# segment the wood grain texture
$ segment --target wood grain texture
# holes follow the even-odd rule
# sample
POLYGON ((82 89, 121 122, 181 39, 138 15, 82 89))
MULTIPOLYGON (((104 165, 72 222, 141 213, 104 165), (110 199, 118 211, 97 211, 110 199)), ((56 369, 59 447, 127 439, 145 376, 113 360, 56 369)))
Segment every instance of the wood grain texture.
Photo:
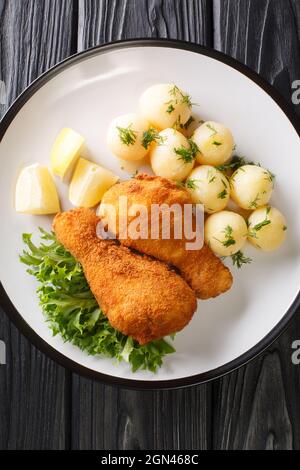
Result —
MULTIPOLYGON (((214 383, 213 395, 214 425, 214 447, 220 449, 300 449, 300 415, 299 397, 300 391, 300 369, 291 362, 291 343, 300 337, 299 313, 289 328, 271 348, 261 357, 242 369, 214 383)), ((214 43, 216 48, 236 58, 261 74, 281 92, 292 106, 291 99, 292 91, 291 84, 293 80, 300 79, 299 29, 300 19, 300 2, 280 0, 214 0, 214 43)))
POLYGON ((76 376, 73 381, 73 408, 72 447, 76 449, 119 449, 123 450, 142 449, 206 449, 211 447, 210 437, 210 386, 199 386, 181 390, 159 391, 138 391, 119 389, 94 382, 76 376))
POLYGON ((78 51, 100 44, 121 39, 138 38, 146 37, 151 38, 175 38, 208 45, 212 45, 211 10, 211 0, 83 0, 79 0, 79 20, 78 51))
MULTIPOLYGON (((277 87, 291 105, 292 81, 300 79, 300 2, 296 0, 213 0, 214 26, 214 47, 234 57, 262 75, 266 79, 277 87)), ((294 107, 300 116, 300 105, 294 107)))
MULTIPOLYGON (((74 448, 112 449, 198 449, 210 447, 211 432, 210 427, 210 398, 211 384, 178 391, 146 392, 131 391, 106 387, 98 383, 88 381, 79 377, 73 377, 73 423, 72 432, 74 448), (75 410, 80 409, 79 416, 75 410), (110 423, 104 427, 102 423, 110 423)), ((211 46, 211 2, 195 0, 109 0, 79 0, 79 25, 78 46, 79 50, 109 41, 138 37, 168 37, 189 40, 211 46)))
MULTIPOLYGON (((66 426, 65 405, 69 379, 68 373, 34 348, 9 321, 8 317, 1 310, 0 315, 0 339, 5 341, 7 348, 7 364, 0 367, 0 449, 29 449, 64 448, 69 438, 66 426)), ((71 53, 72 25, 72 0, 45 0, 39 1, 29 0, 0 0, 0 79, 6 83, 7 103, 0 110, 4 111, 23 89, 45 70, 71 53)))

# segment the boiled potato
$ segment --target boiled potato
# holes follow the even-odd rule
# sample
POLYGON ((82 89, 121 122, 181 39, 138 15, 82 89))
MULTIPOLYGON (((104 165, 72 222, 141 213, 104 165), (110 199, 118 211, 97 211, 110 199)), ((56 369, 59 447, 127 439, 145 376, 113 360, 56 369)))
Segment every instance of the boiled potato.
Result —
POLYGON ((15 195, 15 207, 17 212, 22 213, 38 215, 56 213, 60 211, 60 204, 54 180, 47 167, 42 166, 36 163, 22 169, 17 181, 15 195))
POLYGON ((51 162, 51 168, 54 174, 62 178, 62 180, 73 167, 78 159, 84 143, 84 138, 74 130, 69 128, 64 128, 58 135, 53 145, 50 158, 51 162))
POLYGON ((286 238, 286 230, 287 228, 285 219, 281 212, 274 207, 269 206, 265 206, 255 210, 250 216, 248 220, 248 238, 251 243, 257 247, 265 251, 273 251, 280 247, 286 238))
POLYGON ((156 128, 160 130, 173 127, 178 128, 189 120, 191 113, 192 104, 188 95, 175 85, 171 83, 165 84, 157 84, 150 87, 141 95, 139 105, 141 114, 156 128))
POLYGON ((231 191, 231 196, 235 203, 244 209, 255 209, 264 205, 267 204, 271 196, 273 188, 273 175, 268 170, 256 165, 244 165, 235 171, 230 179, 231 191))
POLYGON ((234 146, 234 140, 231 131, 222 124, 212 121, 207 121, 195 130, 192 139, 198 147, 199 151, 197 155, 197 159, 200 164, 206 164, 215 166, 223 164, 231 157, 234 146))
POLYGON ((227 211, 226 210, 210 215, 206 220, 204 229, 206 242, 216 254, 223 256, 233 255, 241 249, 245 243, 247 238, 247 224, 242 216, 233 212, 227 211))
POLYGON ((194 165, 194 158, 192 150, 188 141, 182 134, 174 129, 169 128, 162 131, 159 134, 161 141, 154 146, 150 151, 150 160, 153 171, 156 175, 177 181, 181 181, 185 179, 191 171, 194 165))
POLYGON ((135 161, 143 159, 149 150, 149 146, 143 144, 144 133, 148 132, 150 126, 148 121, 134 113, 118 116, 110 124, 108 132, 107 141, 109 149, 118 157, 124 160, 135 161))
POLYGON ((92 207, 99 203, 105 193, 111 186, 117 182, 119 178, 110 171, 94 163, 82 158, 80 158, 75 169, 69 188, 69 199, 74 206, 85 207, 92 207))
POLYGON ((205 212, 212 213, 219 211, 225 208, 228 202, 230 193, 230 188, 228 180, 219 170, 212 166, 206 165, 202 165, 194 169, 189 176, 186 182, 186 186, 191 195, 194 203, 203 203, 205 212))

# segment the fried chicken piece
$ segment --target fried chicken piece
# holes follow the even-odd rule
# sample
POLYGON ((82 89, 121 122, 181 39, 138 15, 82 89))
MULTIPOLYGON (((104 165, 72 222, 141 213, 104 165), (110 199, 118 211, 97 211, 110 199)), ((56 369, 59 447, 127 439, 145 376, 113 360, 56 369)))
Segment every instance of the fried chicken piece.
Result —
POLYGON ((180 330, 188 324, 192 317, 197 305, 195 294, 182 278, 160 261, 153 260, 146 256, 135 254, 125 247, 118 245, 113 241, 98 239, 96 232, 96 227, 99 219, 92 210, 81 208, 57 214, 54 220, 53 228, 58 239, 64 246, 81 264, 90 287, 103 312, 108 318, 112 326, 126 335, 131 336, 141 344, 157 339, 180 330))
MULTIPOLYGON (((230 289, 232 282, 232 276, 229 270, 207 245, 198 250, 186 250, 186 239, 160 239, 156 240, 149 237, 145 239, 140 238, 136 239, 126 238, 120 239, 121 244, 129 247, 173 265, 179 269, 183 277, 193 289, 201 300, 217 296, 230 289)), ((149 231, 151 220, 151 204, 169 204, 167 205, 178 204, 182 207, 186 204, 192 204, 189 192, 185 188, 180 188, 173 182, 164 178, 146 175, 139 175, 135 178, 115 185, 108 190, 103 197, 100 212, 101 217, 108 221, 113 213, 102 204, 108 204, 114 206, 116 213, 116 236, 121 236, 118 231, 119 223, 119 196, 127 196, 127 205, 128 211, 133 204, 140 204, 146 206, 148 211, 149 231)), ((128 216, 128 226, 136 216, 136 215, 128 216)), ((174 233, 171 220, 171 238, 174 233)))

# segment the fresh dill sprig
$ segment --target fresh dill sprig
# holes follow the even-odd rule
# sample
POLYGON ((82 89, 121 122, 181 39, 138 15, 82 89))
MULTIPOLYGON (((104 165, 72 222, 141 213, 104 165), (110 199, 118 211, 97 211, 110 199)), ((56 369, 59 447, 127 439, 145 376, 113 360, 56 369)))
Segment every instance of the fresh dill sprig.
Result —
POLYGON ((170 104, 169 104, 166 110, 167 113, 171 114, 175 109, 175 108, 172 103, 170 104))
POLYGON ((149 149, 148 148, 152 142, 156 142, 160 144, 164 143, 165 137, 161 136, 157 130, 151 126, 148 130, 143 133, 142 142, 141 140, 142 145, 145 149, 149 149))
POLYGON ((226 188, 216 196, 218 197, 216 198, 225 199, 228 193, 227 189, 226 188))
POLYGON ((220 171, 226 171, 230 170, 234 171, 238 169, 242 166, 247 164, 247 163, 244 157, 236 156, 234 156, 230 162, 220 165, 216 166, 216 168, 220 171))
POLYGON ((177 157, 185 162, 183 163, 189 163, 193 161, 196 157, 196 156, 199 151, 198 147, 193 140, 189 139, 188 140, 189 144, 189 148, 186 148, 186 147, 182 145, 181 147, 174 147, 174 152, 179 156, 177 157))
POLYGON ((217 130, 209 123, 206 123, 206 127, 212 131, 211 137, 212 136, 213 136, 217 134, 217 130))
POLYGON ((269 170, 265 170, 264 173, 266 176, 265 178, 266 180, 271 182, 274 188, 275 175, 276 174, 274 174, 269 170))
POLYGON ((223 232, 225 235, 225 240, 218 240, 216 237, 215 239, 219 242, 225 247, 227 248, 236 243, 236 241, 233 237, 233 228, 229 225, 227 225, 224 230, 223 232))
POLYGON ((198 180, 192 179, 187 179, 185 186, 190 189, 197 189, 198 185, 197 187, 196 181, 198 180))
POLYGON ((122 143, 127 146, 132 145, 136 142, 137 134, 137 132, 132 129, 132 124, 131 124, 126 128, 125 128, 118 126, 117 127, 119 133, 119 137, 122 143))
POLYGON ((229 225, 227 225, 224 230, 223 232, 225 235, 225 239, 222 243, 224 247, 228 247, 235 244, 236 242, 232 235, 233 231, 232 227, 229 225))
POLYGON ((260 200, 260 196, 258 192, 255 198, 255 199, 252 200, 249 205, 249 208, 254 209, 256 209, 258 206, 258 201, 260 200))
POLYGON ((195 142, 190 138, 188 140, 190 147, 193 157, 194 158, 196 158, 197 154, 200 152, 199 148, 195 142))
POLYGON ((174 151, 177 156, 178 154, 178 159, 182 160, 184 163, 188 163, 192 162, 194 158, 190 148, 187 148, 182 145, 181 147, 174 147, 174 151))
POLYGON ((211 169, 210 168, 207 172, 208 183, 210 184, 216 179, 216 175, 212 174, 215 172, 211 169))
POLYGON ((238 252, 230 256, 232 260, 233 264, 237 266, 237 268, 241 268, 243 264, 248 264, 252 262, 252 259, 248 257, 245 256, 242 251, 239 250, 238 252))
POLYGON ((172 88, 169 90, 169 94, 173 97, 173 101, 177 104, 179 103, 187 105, 190 109, 192 107, 192 103, 191 98, 188 94, 184 94, 179 88, 179 87, 174 84, 172 88))
POLYGON ((271 208, 269 205, 266 209, 266 213, 265 218, 264 220, 258 223, 252 227, 248 234, 250 237, 257 238, 256 232, 260 231, 262 228, 272 223, 270 219, 268 219, 268 215, 271 209, 271 208))

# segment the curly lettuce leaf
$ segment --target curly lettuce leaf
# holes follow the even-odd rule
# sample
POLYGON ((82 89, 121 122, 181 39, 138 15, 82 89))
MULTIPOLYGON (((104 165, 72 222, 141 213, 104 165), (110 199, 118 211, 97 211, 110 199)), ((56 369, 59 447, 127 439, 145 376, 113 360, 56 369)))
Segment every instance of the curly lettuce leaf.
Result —
POLYGON ((60 334, 65 342, 70 342, 91 355, 100 355, 126 361, 130 364, 133 372, 139 369, 145 369, 155 372, 162 364, 164 355, 173 353, 175 349, 164 339, 154 341, 142 346, 130 337, 124 335, 112 327, 99 306, 89 287, 80 264, 57 240, 54 233, 49 233, 40 228, 42 242, 38 246, 33 243, 31 234, 23 234, 23 241, 26 248, 20 256, 20 261, 28 266, 27 272, 35 277, 39 283, 37 291, 41 306, 46 319, 54 335, 60 334))

